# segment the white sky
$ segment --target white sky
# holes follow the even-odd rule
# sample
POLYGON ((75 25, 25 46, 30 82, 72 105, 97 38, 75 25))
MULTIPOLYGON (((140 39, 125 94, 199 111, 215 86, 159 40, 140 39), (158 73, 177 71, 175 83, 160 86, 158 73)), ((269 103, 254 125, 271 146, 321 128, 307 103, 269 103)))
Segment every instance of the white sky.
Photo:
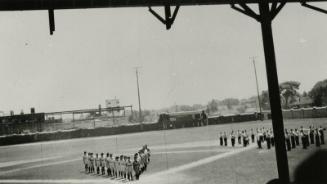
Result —
MULTIPOLYGON (((124 105, 132 104, 137 109, 136 81, 134 67, 140 66, 140 84, 142 107, 148 109, 180 104, 206 103, 213 98, 222 99, 227 97, 246 98, 256 93, 253 67, 250 57, 256 56, 260 90, 267 89, 260 23, 233 10, 228 6, 198 6, 196 7, 181 7, 175 23, 170 31, 166 31, 164 26, 148 12, 147 8, 96 9, 88 10, 71 10, 55 11, 56 31, 53 36, 49 36, 47 11, 21 12, 0 12, 0 110, 7 112, 11 110, 28 112, 30 107, 35 107, 37 112, 46 112, 62 110, 97 107, 98 103, 104 105, 105 99, 119 98, 124 105)), ((279 77, 279 81, 296 80, 301 82, 301 90, 309 91, 316 82, 327 78, 327 38, 327 16, 302 7, 298 4, 287 4, 274 21, 273 28, 279 77)), ((327 4, 323 4, 323 7, 327 8, 327 4)))

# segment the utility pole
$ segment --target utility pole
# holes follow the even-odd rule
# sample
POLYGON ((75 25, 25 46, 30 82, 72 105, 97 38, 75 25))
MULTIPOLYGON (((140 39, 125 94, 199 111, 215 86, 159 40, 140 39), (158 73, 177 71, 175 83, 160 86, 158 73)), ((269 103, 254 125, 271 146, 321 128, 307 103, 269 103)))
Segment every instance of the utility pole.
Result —
POLYGON ((136 73, 137 84, 138 98, 139 112, 139 121, 142 122, 142 117, 141 119, 142 115, 141 107, 140 96, 139 84, 138 71, 138 67, 135 67, 136 73))
POLYGON ((255 61, 255 57, 251 57, 253 63, 255 76, 256 82, 257 95, 259 107, 260 116, 260 120, 264 120, 262 118, 262 113, 261 102, 260 98, 259 89, 257 75, 255 61))

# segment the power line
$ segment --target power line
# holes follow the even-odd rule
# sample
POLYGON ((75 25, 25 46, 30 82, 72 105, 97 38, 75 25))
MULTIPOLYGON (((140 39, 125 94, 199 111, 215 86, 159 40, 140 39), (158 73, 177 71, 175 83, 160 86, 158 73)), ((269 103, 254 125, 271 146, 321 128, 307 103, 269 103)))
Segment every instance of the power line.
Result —
POLYGON ((136 72, 137 86, 138 98, 139 112, 139 121, 142 122, 142 116, 141 105, 140 94, 139 85, 139 81, 138 72, 139 74, 138 69, 140 67, 135 67, 136 72))

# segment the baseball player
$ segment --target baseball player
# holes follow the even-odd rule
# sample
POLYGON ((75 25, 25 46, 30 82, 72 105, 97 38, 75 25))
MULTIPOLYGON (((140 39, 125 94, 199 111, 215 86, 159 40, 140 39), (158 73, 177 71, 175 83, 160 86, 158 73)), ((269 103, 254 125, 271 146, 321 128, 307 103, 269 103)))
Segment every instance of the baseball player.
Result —
POLYGON ((89 159, 86 151, 84 151, 83 160, 83 161, 85 168, 85 173, 88 173, 88 159, 89 159))
POLYGON ((96 153, 95 161, 95 165, 97 174, 100 174, 100 160, 98 156, 98 153, 96 153))
POLYGON ((128 157, 128 159, 126 163, 127 171, 127 179, 130 181, 134 180, 133 179, 133 173, 132 175, 133 168, 133 164, 130 159, 130 157, 128 157))
POLYGON ((105 169, 106 163, 106 159, 103 157, 104 153, 101 153, 100 161, 101 173, 103 175, 105 175, 105 169))
POLYGON ((95 163, 95 159, 93 155, 93 153, 91 153, 89 161, 90 161, 91 169, 91 173, 94 173, 95 171, 95 167, 94 169, 95 163))

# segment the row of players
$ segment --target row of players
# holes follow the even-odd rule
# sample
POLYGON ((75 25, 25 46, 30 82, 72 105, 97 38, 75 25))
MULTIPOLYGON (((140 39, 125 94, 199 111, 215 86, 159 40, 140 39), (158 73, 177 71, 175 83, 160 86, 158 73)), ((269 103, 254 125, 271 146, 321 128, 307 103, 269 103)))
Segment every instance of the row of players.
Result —
MULTIPOLYGON (((240 146, 243 142, 243 146, 245 147, 250 144, 250 137, 253 144, 255 140, 255 135, 252 128, 251 130, 250 130, 250 136, 247 132, 247 130, 241 130, 243 131, 238 130, 237 132, 233 130, 231 132, 229 136, 231 140, 231 144, 233 148, 234 147, 236 143, 236 138, 237 140, 237 142, 240 146)), ((220 146, 228 146, 228 136, 226 132, 220 132, 219 138, 220 144, 220 146)))
POLYGON ((300 141, 301 139, 302 147, 303 149, 307 149, 307 148, 310 144, 316 144, 317 147, 321 147, 319 146, 325 144, 325 140, 324 135, 325 128, 322 128, 321 126, 318 128, 313 127, 315 126, 309 126, 309 128, 303 128, 302 126, 298 129, 291 129, 289 130, 285 129, 285 135, 286 147, 288 151, 295 148, 300 145, 300 141))
MULTIPOLYGON (((287 150, 289 151, 293 148, 300 145, 300 137, 302 144, 304 150, 311 144, 316 144, 317 147, 320 147, 320 145, 325 143, 324 138, 324 132, 325 128, 320 127, 316 129, 313 125, 308 128, 303 128, 302 126, 298 129, 285 129, 285 142, 287 150)), ((256 138, 256 141, 259 149, 262 149, 262 143, 265 141, 268 149, 275 145, 275 141, 274 136, 272 129, 265 129, 264 127, 256 130, 256 135, 252 128, 250 131, 250 136, 247 132, 247 130, 244 130, 235 132, 232 130, 230 134, 231 143, 234 148, 237 137, 238 144, 242 144, 242 141, 245 148, 250 142, 250 137, 253 144, 256 138)), ((228 140, 227 142, 228 137, 226 133, 220 132, 219 140, 221 146, 228 146, 228 140)))
POLYGON ((107 153, 105 158, 102 152, 100 158, 97 152, 96 154, 90 153, 84 152, 83 161, 85 168, 85 173, 95 173, 99 175, 107 175, 112 178, 123 179, 131 181, 136 179, 137 181, 140 175, 146 170, 148 165, 150 161, 150 150, 146 145, 136 153, 134 155, 134 162, 131 161, 131 157, 123 155, 117 156, 114 157, 112 153, 107 153))

